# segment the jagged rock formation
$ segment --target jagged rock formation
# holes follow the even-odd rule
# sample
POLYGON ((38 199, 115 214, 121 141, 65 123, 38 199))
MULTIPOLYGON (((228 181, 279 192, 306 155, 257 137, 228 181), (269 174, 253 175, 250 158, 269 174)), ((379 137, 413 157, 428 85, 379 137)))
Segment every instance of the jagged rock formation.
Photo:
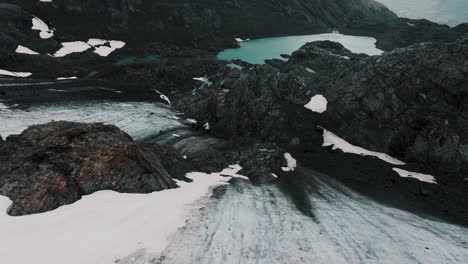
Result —
POLYGON ((54 209, 62 205, 72 203, 84 196, 100 190, 113 190, 121 192, 138 193, 146 193, 176 187, 175 183, 166 169, 160 155, 154 148, 152 151, 133 141, 127 134, 112 126, 97 123, 93 124, 86 124, 67 122, 53 122, 48 124, 31 127, 18 136, 11 136, 0 143, 0 194, 10 197, 14 202, 8 212, 12 215, 22 215, 42 212, 54 209))
POLYGON ((209 97, 199 94, 182 100, 177 106, 200 119, 210 120, 212 133, 239 142, 245 142, 254 138, 277 142, 284 146, 310 148, 319 147, 322 141, 316 127, 322 126, 335 132, 354 144, 393 155, 407 161, 422 164, 428 169, 438 172, 444 180, 462 182, 464 173, 468 170, 467 151, 468 119, 466 108, 468 97, 468 70, 467 66, 468 42, 466 37, 452 43, 440 44, 419 44, 385 53, 381 56, 370 56, 352 53, 339 44, 331 42, 320 42, 310 43, 293 53, 289 61, 253 67, 242 71, 234 70, 206 89, 206 93, 221 95, 209 97), (322 94, 328 99, 328 110, 322 114, 314 113, 304 107, 313 95, 322 94), (196 109, 186 109, 192 106, 187 100, 195 101, 196 109), (222 96, 224 88, 231 90, 222 96), (209 111, 208 104, 217 109, 209 111), (316 72, 312 74, 307 68, 312 69, 316 72))

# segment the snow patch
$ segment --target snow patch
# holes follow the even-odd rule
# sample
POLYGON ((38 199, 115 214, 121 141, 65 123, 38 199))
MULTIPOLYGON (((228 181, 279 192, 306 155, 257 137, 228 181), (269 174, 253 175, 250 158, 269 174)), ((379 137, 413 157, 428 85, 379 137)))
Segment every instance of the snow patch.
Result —
POLYGON ((0 75, 8 76, 19 77, 28 77, 32 75, 32 73, 28 72, 14 72, 0 69, 0 75))
POLYGON ((290 153, 285 153, 284 156, 287 162, 287 167, 282 167, 282 170, 286 172, 290 171, 294 171, 297 166, 297 162, 292 156, 290 153))
POLYGON ((435 177, 431 175, 413 172, 412 172, 397 168, 393 168, 394 171, 398 173, 401 177, 408 178, 414 178, 419 180, 420 181, 426 182, 434 184, 437 184, 435 177))
POLYGON ((16 53, 21 54, 36 55, 40 54, 24 46, 20 45, 19 44, 15 51, 16 53))
POLYGON ((309 103, 304 106, 305 108, 309 109, 314 112, 318 113, 322 113, 326 112, 328 103, 327 99, 322 95, 319 94, 312 97, 309 103))
POLYGON ((187 121, 187 122, 191 124, 197 124, 198 122, 198 121, 194 119, 189 118, 185 120, 187 121))
POLYGON ((196 80, 201 82, 209 86, 213 83, 210 81, 209 80, 207 77, 207 76, 203 77, 194 77, 193 80, 196 80))
POLYGON ((51 38, 54 34, 54 29, 50 29, 47 24, 37 17, 34 16, 32 19, 32 25, 31 29, 34 30, 40 31, 39 36, 43 39, 47 39, 51 38))
POLYGON ((209 130, 210 129, 210 125, 209 122, 206 122, 204 125, 205 130, 209 130))
POLYGON ((100 39, 92 39, 88 40, 88 44, 89 44, 95 48, 94 53, 105 57, 111 54, 115 50, 123 48, 126 44, 126 43, 122 41, 110 40, 109 41, 100 39))
POLYGON ((60 77, 55 80, 67 80, 74 79, 78 79, 78 77, 74 76, 70 76, 72 77, 60 77))
POLYGON ((311 73, 315 73, 313 74, 317 73, 313 70, 309 68, 305 68, 307 72, 311 73))
POLYGON ((170 106, 171 102, 168 97, 157 90, 155 89, 152 90, 159 94, 160 98, 165 101, 166 101, 170 106))
POLYGON ((83 52, 89 49, 94 48, 93 52, 101 56, 105 57, 114 51, 123 47, 126 45, 125 42, 113 40, 107 40, 92 38, 86 42, 82 41, 66 42, 61 43, 63 47, 57 51, 54 55, 56 57, 63 57, 72 53, 78 53, 83 52))
POLYGON ((52 56, 57 57, 63 57, 73 53, 78 53, 83 52, 91 48, 91 47, 88 43, 81 41, 76 41, 72 42, 63 42, 61 43, 62 47, 52 56))
POLYGON ((387 154, 368 150, 351 144, 339 137, 333 133, 323 128, 323 147, 333 146, 333 149, 339 149, 346 153, 356 154, 364 156, 373 156, 378 158, 384 161, 394 165, 405 165, 405 163, 397 159, 392 157, 387 154))
POLYGON ((249 38, 245 39, 239 38, 235 38, 235 40, 239 43, 243 42, 248 41, 251 39, 249 38))
POLYGON ((220 173, 209 174, 197 172, 187 174, 187 178, 194 179, 191 183, 176 181, 180 188, 166 190, 149 194, 127 194, 110 191, 101 191, 84 197, 80 200, 73 204, 64 206, 50 212, 20 217, 7 216, 6 211, 11 204, 11 200, 4 196, 0 196, 0 233, 2 238, 0 242, 0 263, 18 264, 23 263, 52 264, 114 263, 135 251, 143 249, 153 255, 157 256, 165 249, 169 240, 179 228, 185 226, 187 221, 196 211, 205 206, 214 187, 228 184, 229 179, 246 177, 236 173, 241 169, 235 165, 227 168, 220 173), (27 254, 21 254, 26 247, 28 250, 27 254))

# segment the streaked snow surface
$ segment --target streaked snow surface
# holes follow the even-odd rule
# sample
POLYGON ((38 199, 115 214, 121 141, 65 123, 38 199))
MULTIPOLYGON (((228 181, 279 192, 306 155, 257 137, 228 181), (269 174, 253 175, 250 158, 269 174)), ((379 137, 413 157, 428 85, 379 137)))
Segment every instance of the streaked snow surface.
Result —
POLYGON ((405 165, 405 163, 384 153, 377 152, 368 150, 351 144, 346 141, 333 133, 323 128, 323 147, 333 146, 333 149, 339 149, 346 153, 350 153, 359 155, 368 156, 373 156, 391 164, 398 165, 405 165))
POLYGON ((278 187, 274 185, 257 187, 242 181, 225 187, 226 191, 220 199, 211 199, 206 207, 195 214, 188 222, 171 240, 159 261, 151 262, 139 261, 148 253, 142 250, 130 255, 135 261, 121 261, 120 264, 151 263, 195 263, 199 264, 222 263, 262 264, 307 263, 321 264, 360 263, 427 263, 468 263, 468 230, 462 227, 422 218, 413 214, 384 206, 354 192, 328 177, 298 167, 298 172, 307 177, 316 190, 307 196, 312 205, 312 217, 301 214, 278 187))
POLYGON ((27 111, 16 109, 12 109, 8 112, 0 112, 0 135, 4 138, 11 134, 19 134, 30 125, 47 123, 51 121, 59 121, 63 120, 67 121, 88 122, 101 122, 115 125, 130 135, 135 139, 141 139, 175 127, 183 127, 177 117, 175 117, 173 111, 158 103, 132 102, 90 102, 86 103, 75 103, 56 105, 31 107, 27 111))
POLYGON ((145 259, 138 262, 131 262, 131 258, 123 259, 124 263, 148 263, 166 247, 169 237, 185 224, 188 219, 209 201, 208 197, 216 186, 225 185, 232 177, 243 177, 236 174, 239 168, 234 166, 222 172, 230 177, 223 177, 218 173, 209 174, 201 173, 189 173, 188 177, 194 179, 193 183, 178 182, 180 188, 145 194, 122 194, 111 191, 101 191, 85 197, 73 204, 61 207, 53 211, 29 216, 15 217, 7 216, 6 211, 11 202, 7 197, 0 196, 0 263, 9 264, 24 264, 28 263, 43 264, 111 264, 135 251, 146 251, 145 259))
POLYGON ((285 60, 279 55, 284 54, 291 54, 305 44, 314 41, 328 40, 341 43, 344 46, 351 51, 357 53, 364 53, 370 55, 379 55, 383 53, 383 51, 376 48, 376 39, 371 37, 355 36, 344 35, 336 32, 334 33, 321 34, 298 36, 276 37, 251 40, 239 43, 241 48, 227 49, 218 54, 218 58, 224 60, 240 59, 247 62, 255 64, 264 64, 266 59, 271 59, 275 58, 285 60))

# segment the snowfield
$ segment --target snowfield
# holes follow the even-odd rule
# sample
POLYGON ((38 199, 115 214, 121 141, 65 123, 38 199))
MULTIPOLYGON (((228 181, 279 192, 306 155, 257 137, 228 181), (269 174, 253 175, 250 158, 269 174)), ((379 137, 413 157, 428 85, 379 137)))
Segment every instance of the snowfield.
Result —
POLYGON ((161 191, 148 194, 124 194, 111 191, 102 191, 84 197, 74 204, 63 206, 53 211, 40 214, 17 217, 7 216, 6 211, 12 202, 6 197, 0 195, 0 263, 17 264, 33 263, 38 264, 99 264, 128 263, 151 263, 165 248, 171 235, 184 226, 189 218, 207 203, 214 187, 228 184, 229 180, 233 178, 246 178, 236 173, 242 168, 236 165, 225 169, 220 173, 207 174, 203 173, 190 173, 186 176, 194 180, 190 183, 178 181, 180 188, 161 191), (127 256, 136 252, 149 252, 144 255, 144 260, 133 262, 127 256))
POLYGON ((55 105, 31 107, 26 111, 18 109, 12 109, 8 112, 0 112, 0 135, 4 138, 12 134, 19 134, 29 126, 34 125, 47 123, 53 121, 100 122, 115 125, 137 140, 156 134, 162 131, 184 126, 173 113, 173 111, 158 103, 132 102, 89 102, 87 103, 75 103, 55 105))
MULTIPOLYGON (((298 167, 298 172, 306 179, 305 184, 317 190, 307 195, 311 205, 310 216, 303 214, 297 210, 287 195, 275 185, 257 187, 247 183, 239 182, 234 185, 226 186, 224 194, 220 199, 211 199, 206 208, 197 212, 179 232, 171 238, 169 246, 165 249, 157 263, 189 263, 260 264, 309 263, 321 264, 378 263, 390 264, 401 263, 409 264, 414 263, 436 264, 468 263, 468 230, 462 227, 441 222, 425 219, 410 213, 384 206, 352 191, 327 176, 298 167)), ((124 260, 121 264, 139 263, 139 252, 134 252, 135 262, 124 260)), ((291 178, 283 177, 280 181, 291 178)))

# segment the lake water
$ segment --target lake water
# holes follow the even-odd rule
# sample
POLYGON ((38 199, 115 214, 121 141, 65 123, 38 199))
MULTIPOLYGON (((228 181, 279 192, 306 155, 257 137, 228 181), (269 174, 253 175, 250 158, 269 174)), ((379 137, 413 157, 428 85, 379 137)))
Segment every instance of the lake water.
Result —
POLYGON ((424 18, 442 24, 447 24, 451 26, 455 26, 461 23, 468 22, 468 0, 377 0, 385 5, 397 14, 402 17, 417 19, 424 18))
POLYGON ((328 40, 341 43, 344 46, 351 51, 357 53, 364 53, 370 55, 378 55, 384 52, 375 47, 376 40, 370 37, 354 36, 350 36, 337 33, 328 33, 326 34, 321 34, 298 36, 277 37, 269 38, 265 38, 246 41, 240 43, 241 47, 239 48, 229 49, 225 50, 218 54, 218 59, 226 60, 239 59, 254 64, 263 64, 266 59, 274 59, 272 58, 282 59, 280 55, 283 54, 291 54, 305 44, 309 42, 316 41, 328 40))

